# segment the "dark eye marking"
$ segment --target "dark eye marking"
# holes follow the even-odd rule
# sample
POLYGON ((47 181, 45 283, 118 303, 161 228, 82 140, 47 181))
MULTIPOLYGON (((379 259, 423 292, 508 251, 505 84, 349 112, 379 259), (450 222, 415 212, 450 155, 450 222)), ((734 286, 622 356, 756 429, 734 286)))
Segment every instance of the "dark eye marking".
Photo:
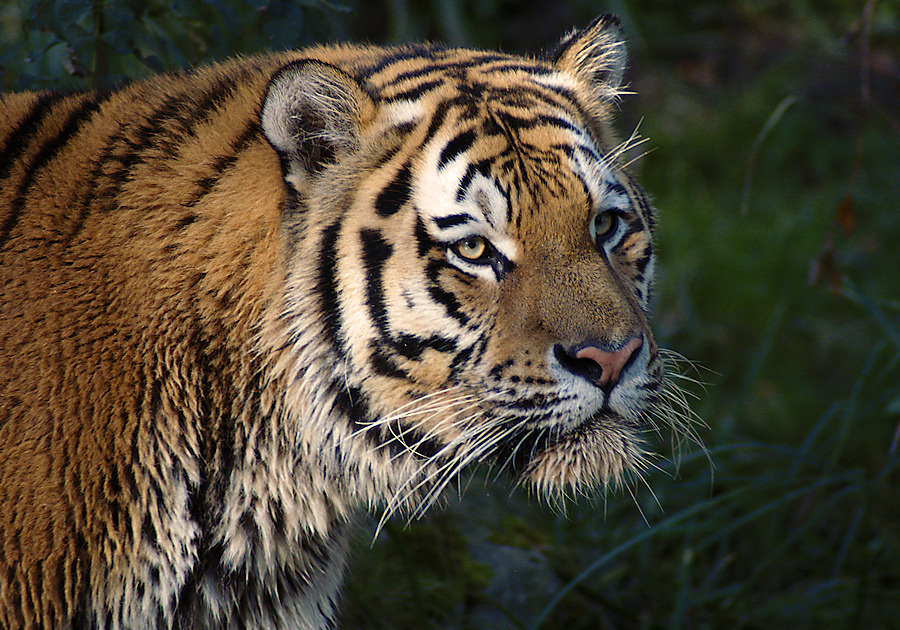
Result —
POLYGON ((438 228, 443 230, 465 224, 473 220, 471 216, 467 214, 455 214, 443 217, 436 217, 433 219, 438 228))

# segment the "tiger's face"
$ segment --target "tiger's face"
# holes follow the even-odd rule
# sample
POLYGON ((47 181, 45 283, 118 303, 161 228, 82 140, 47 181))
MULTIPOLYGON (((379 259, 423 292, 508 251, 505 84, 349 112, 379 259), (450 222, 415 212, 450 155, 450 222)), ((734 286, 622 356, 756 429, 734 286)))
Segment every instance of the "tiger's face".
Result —
POLYGON ((456 51, 436 49, 411 57, 414 70, 361 71, 358 78, 312 62, 287 68, 273 82, 262 118, 267 135, 282 157, 287 180, 295 189, 306 225, 315 225, 307 251, 318 264, 297 272, 322 297, 325 336, 335 348, 350 397, 358 408, 353 437, 366 443, 359 449, 387 448, 396 467, 407 470, 407 480, 395 483, 398 504, 424 490, 431 498, 468 463, 484 460, 508 469, 551 495, 615 481, 643 460, 642 438, 659 404, 664 369, 646 316, 653 273, 652 210, 645 196, 619 164, 625 146, 612 141, 606 120, 618 94, 625 54, 610 24, 594 25, 593 31, 572 35, 548 61, 530 61, 493 54, 455 59, 456 51), (297 94, 313 93, 332 104, 343 103, 344 118, 325 117, 308 101, 298 109, 297 94), (298 124, 306 138, 333 138, 314 151, 297 151, 298 124))

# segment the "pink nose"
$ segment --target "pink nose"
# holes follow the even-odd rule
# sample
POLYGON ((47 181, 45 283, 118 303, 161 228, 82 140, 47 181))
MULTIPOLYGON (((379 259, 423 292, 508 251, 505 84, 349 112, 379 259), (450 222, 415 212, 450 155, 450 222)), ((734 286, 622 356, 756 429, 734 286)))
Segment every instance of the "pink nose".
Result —
POLYGON ((590 359, 601 367, 601 377, 595 381, 596 385, 608 391, 618 383, 622 371, 642 344, 641 338, 635 337, 618 350, 611 352, 606 351, 590 346, 580 349, 575 355, 577 359, 590 359))

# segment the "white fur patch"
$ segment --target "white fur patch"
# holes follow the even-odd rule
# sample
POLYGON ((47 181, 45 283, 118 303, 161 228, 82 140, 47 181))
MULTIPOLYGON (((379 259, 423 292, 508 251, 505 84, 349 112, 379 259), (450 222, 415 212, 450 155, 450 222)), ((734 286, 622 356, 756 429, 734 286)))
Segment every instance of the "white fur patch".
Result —
POLYGON ((577 81, 570 74, 559 72, 543 75, 534 75, 530 78, 536 83, 554 91, 575 91, 578 87, 577 81))
MULTIPOLYGON (((520 246, 509 234, 507 219, 507 197, 496 181, 480 173, 473 175, 459 198, 460 187, 471 162, 464 151, 442 167, 438 168, 441 153, 447 143, 439 137, 434 139, 424 153, 424 160, 418 176, 419 183, 414 192, 414 201, 432 237, 449 245, 460 240, 474 236, 485 237, 507 260, 514 261, 520 257, 520 246), (447 227, 440 227, 440 220, 449 217, 466 217, 466 220, 447 227)), ((473 265, 451 254, 450 259, 467 270, 490 279, 496 279, 492 271, 483 265, 473 265)))
POLYGON ((399 126, 412 123, 416 123, 424 117, 426 113, 420 101, 404 100, 392 102, 381 109, 386 121, 389 126, 399 126))

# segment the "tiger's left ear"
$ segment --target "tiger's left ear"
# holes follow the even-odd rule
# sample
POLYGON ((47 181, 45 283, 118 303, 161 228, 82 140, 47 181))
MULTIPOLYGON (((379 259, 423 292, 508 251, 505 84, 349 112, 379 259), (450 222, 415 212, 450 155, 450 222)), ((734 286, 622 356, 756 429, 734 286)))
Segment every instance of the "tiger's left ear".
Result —
POLYGON ((592 91, 592 95, 600 101, 608 101, 616 98, 621 87, 627 62, 627 50, 619 21, 614 15, 604 15, 597 18, 585 28, 573 31, 562 38, 555 48, 550 51, 547 57, 559 70, 573 75, 582 80, 592 91))
POLYGON ((261 126, 266 137, 279 155, 286 181, 299 190, 307 179, 344 154, 357 148, 363 125, 373 117, 375 104, 356 80, 334 66, 314 60, 301 60, 287 65, 278 71, 270 81, 261 111, 261 126))

